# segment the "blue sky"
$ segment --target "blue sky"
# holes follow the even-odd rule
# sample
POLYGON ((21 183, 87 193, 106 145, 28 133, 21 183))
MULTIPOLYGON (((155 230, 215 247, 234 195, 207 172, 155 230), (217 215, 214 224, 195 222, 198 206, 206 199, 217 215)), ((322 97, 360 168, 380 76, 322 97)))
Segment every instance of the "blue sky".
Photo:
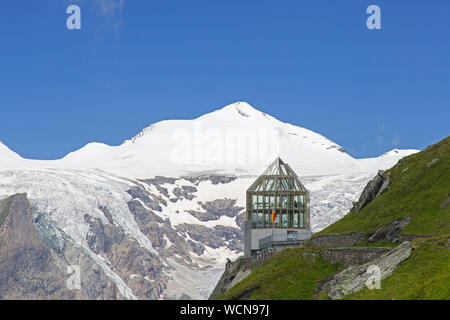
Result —
POLYGON ((423 148, 449 135, 450 101, 450 1, 332 1, 200 0, 142 1, 120 0, 54 0, 28 1, 0 1, 0 140, 25 158, 56 159, 94 140, 116 146, 150 124, 165 119, 191 119, 235 101, 245 101, 283 121, 302 126, 320 133, 341 145, 355 158, 376 156, 393 148, 423 148), (74 3, 81 7, 82 29, 69 31, 66 27, 66 7, 74 3), (382 30, 367 30, 366 25, 366 9, 372 3, 381 7, 382 30))

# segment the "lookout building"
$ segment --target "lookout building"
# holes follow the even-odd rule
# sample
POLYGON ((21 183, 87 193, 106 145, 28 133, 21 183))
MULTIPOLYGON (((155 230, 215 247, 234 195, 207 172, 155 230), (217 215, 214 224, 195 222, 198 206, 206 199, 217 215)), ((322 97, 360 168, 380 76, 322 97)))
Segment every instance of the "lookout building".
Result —
POLYGON ((289 166, 278 157, 248 189, 246 195, 246 208, 245 239, 244 252, 248 255, 252 255, 261 250, 271 247, 277 249, 299 245, 305 242, 311 236, 310 225, 309 196, 308 192, 298 178, 296 174, 289 166))

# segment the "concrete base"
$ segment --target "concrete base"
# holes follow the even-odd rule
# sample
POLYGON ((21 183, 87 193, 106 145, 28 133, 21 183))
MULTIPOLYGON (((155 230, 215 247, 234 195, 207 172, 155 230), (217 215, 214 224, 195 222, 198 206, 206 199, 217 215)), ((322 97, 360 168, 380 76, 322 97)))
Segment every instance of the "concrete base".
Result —
POLYGON ((246 223, 245 228, 245 246, 244 251, 247 255, 251 255, 252 252, 264 249, 271 245, 275 247, 287 247, 298 246, 306 241, 313 233, 307 229, 284 229, 280 228, 268 229, 251 229, 251 225, 246 223))

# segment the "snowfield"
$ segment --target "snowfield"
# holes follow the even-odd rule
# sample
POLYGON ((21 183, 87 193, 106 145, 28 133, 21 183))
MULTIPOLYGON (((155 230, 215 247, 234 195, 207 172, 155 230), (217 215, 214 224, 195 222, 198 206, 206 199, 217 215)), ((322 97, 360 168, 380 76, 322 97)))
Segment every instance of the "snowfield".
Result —
POLYGON ((0 142, 0 199, 16 193, 27 193, 38 229, 56 245, 64 239, 69 239, 99 265, 101 269, 115 284, 124 298, 135 299, 147 298, 172 299, 186 298, 199 299, 207 298, 221 275, 226 258, 234 259, 242 254, 246 189, 278 155, 292 167, 311 194, 311 231, 316 232, 341 218, 358 198, 363 188, 379 169, 387 169, 403 157, 418 150, 393 150, 377 158, 367 159, 354 159, 341 147, 323 136, 306 129, 281 122, 243 102, 238 102, 193 120, 171 120, 152 124, 136 136, 119 146, 92 143, 58 160, 45 161, 24 159, 0 142), (107 256, 113 257, 98 239, 111 236, 103 229, 123 232, 128 236, 127 248, 136 246, 144 249, 161 271, 133 271, 118 263, 108 261, 107 256), (148 293, 137 290, 136 279, 146 282, 148 293), (39 221, 46 221, 49 228, 44 230, 39 221), (150 294, 155 289, 158 295, 150 294))

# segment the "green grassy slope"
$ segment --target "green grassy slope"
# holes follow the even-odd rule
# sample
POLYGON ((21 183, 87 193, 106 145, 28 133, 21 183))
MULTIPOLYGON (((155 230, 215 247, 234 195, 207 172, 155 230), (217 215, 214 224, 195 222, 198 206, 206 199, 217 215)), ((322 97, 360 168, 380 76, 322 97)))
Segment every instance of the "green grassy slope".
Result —
POLYGON ((295 300, 314 299, 317 284, 321 280, 331 275, 338 270, 339 264, 330 265, 325 263, 319 255, 314 255, 314 249, 304 248, 293 248, 284 250, 274 255, 271 259, 267 261, 260 267, 254 270, 251 275, 246 278, 216 299, 223 299, 228 300, 239 299, 245 296, 245 298, 255 300, 259 299, 264 300, 295 300))
POLYGON ((401 263, 392 276, 387 278, 382 281, 380 290, 370 290, 366 288, 356 294, 350 295, 345 299, 393 299, 397 300, 412 299, 450 299, 450 246, 448 237, 440 237, 431 239, 417 239, 412 242, 416 249, 412 251, 410 258, 401 263))
MULTIPOLYGON (((381 290, 365 289, 346 298, 349 299, 450 299, 450 223, 450 205, 440 207, 450 196, 450 136, 442 141, 429 147, 421 152, 404 158, 394 167, 389 170, 390 185, 389 190, 363 208, 359 213, 351 212, 342 219, 325 229, 319 234, 334 233, 344 233, 358 231, 371 232, 399 217, 411 216, 411 223, 404 229, 404 233, 411 234, 436 235, 434 238, 420 238, 413 241, 413 250, 410 258, 402 262, 393 275, 381 281, 381 290)), ((295 248, 281 251, 259 268, 255 269, 252 274, 223 294, 217 299, 316 299, 318 283, 342 268, 338 265, 328 265, 318 256, 313 256, 315 249, 309 248, 295 248)), ((318 299, 327 299, 327 294, 321 294, 318 299)), ((385 246, 397 244, 382 243, 385 246)), ((364 243, 359 246, 372 244, 364 243)))
POLYGON ((440 208, 444 201, 450 198, 450 137, 447 138, 436 144, 429 147, 421 152, 411 155, 400 160, 398 164, 388 171, 390 181, 389 190, 374 200, 357 213, 351 212, 343 218, 320 232, 319 234, 336 233, 343 233, 357 231, 371 232, 399 217, 412 216, 410 224, 404 230, 404 234, 425 234, 442 235, 450 233, 450 205, 440 208))

